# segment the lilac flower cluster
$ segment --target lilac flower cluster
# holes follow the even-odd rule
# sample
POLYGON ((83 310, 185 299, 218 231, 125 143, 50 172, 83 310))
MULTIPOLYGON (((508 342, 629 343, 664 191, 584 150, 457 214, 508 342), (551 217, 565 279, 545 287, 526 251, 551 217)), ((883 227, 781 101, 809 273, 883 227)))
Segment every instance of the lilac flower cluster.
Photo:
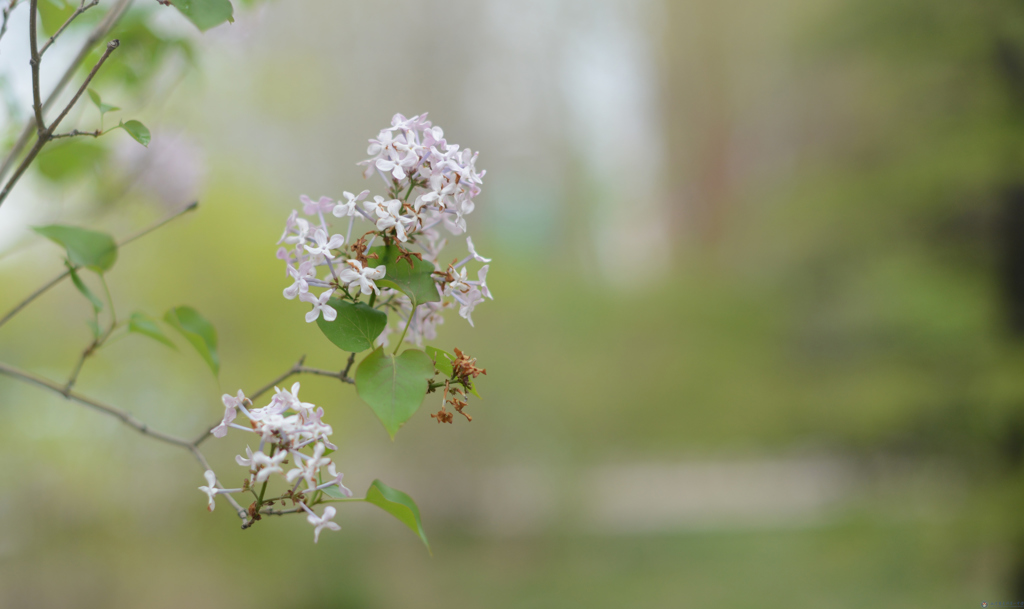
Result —
POLYGON ((486 283, 489 259, 478 255, 470 237, 466 238, 469 255, 445 265, 439 261, 446 242, 438 228, 457 236, 467 231, 466 217, 473 213, 485 172, 476 170, 477 153, 446 141, 443 130, 426 119, 426 114, 408 118, 396 113, 389 128, 381 130, 376 138, 369 140, 368 158, 358 164, 365 167, 364 178, 377 173, 383 180, 387 196, 370 196, 369 189, 356 194, 344 191, 342 200, 301 198, 302 211, 294 210, 287 220, 276 257, 286 262, 286 272, 292 283, 283 292, 284 297, 309 303, 312 308, 306 315, 307 322, 336 320, 337 312, 328 302, 333 297, 359 303, 361 296, 369 296, 369 306, 398 314, 396 327, 388 327, 377 339, 377 344, 387 344, 389 334, 395 331, 403 332, 406 342, 422 345, 424 340, 433 339, 446 309, 455 308, 472 325, 472 311, 486 298, 494 299, 486 283), (421 303, 414 309, 412 300, 401 292, 376 284, 391 272, 370 249, 376 244, 394 244, 406 258, 415 257, 433 264, 435 271, 432 276, 440 301, 421 303), (348 221, 343 234, 327 224, 331 217, 348 221), (472 279, 465 266, 471 261, 485 263, 472 279), (367 232, 352 234, 357 222, 372 224, 367 232), (312 288, 322 289, 318 296, 311 293, 312 288))
POLYGON ((298 395, 300 384, 295 382, 290 391, 275 388, 275 394, 268 405, 261 408, 252 408, 252 403, 240 389, 235 397, 227 393, 221 397, 226 410, 221 423, 211 431, 216 438, 224 437, 230 427, 258 436, 258 450, 254 452, 246 445, 245 456, 236 455, 236 462, 249 471, 240 488, 217 488, 217 476, 210 469, 204 473, 208 484, 198 488, 208 496, 208 508, 211 512, 215 506, 214 498, 219 494, 251 492, 258 495, 260 503, 289 500, 308 513, 307 519, 315 528, 315 542, 323 528, 338 530, 341 526, 331 521, 336 511, 333 507, 326 507, 322 515, 318 516, 307 506, 307 502, 322 493, 334 496, 340 495, 351 497, 353 493, 342 484, 343 474, 337 472, 334 464, 326 453, 337 448, 329 439, 333 431, 330 425, 323 422, 324 411, 313 404, 300 401, 298 395), (277 475, 287 485, 285 491, 276 498, 264 496, 268 482, 277 475), (249 427, 234 422, 239 411, 249 420, 249 427), (285 472, 285 466, 291 464, 292 468, 285 472))

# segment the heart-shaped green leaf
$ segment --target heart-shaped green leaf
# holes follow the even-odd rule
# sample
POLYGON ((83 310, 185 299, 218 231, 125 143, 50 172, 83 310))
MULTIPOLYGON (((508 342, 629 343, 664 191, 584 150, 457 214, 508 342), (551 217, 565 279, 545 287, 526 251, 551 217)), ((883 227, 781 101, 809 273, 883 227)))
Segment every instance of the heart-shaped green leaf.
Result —
POLYGON ((428 387, 428 379, 434 375, 434 364, 422 350, 407 350, 397 357, 392 354, 385 354, 382 348, 377 348, 361 362, 356 372, 356 386, 358 394, 373 410, 385 427, 392 439, 400 426, 413 416, 422 402, 428 387))
POLYGON ((355 304, 332 297, 327 303, 337 311, 337 316, 334 321, 328 322, 322 316, 317 319, 317 324, 322 332, 330 341, 343 350, 351 352, 359 352, 373 347, 374 340, 381 334, 387 323, 387 316, 384 312, 376 310, 362 303, 355 304))
POLYGON ((374 480, 367 491, 365 501, 379 507, 396 518, 417 534, 430 552, 430 546, 422 526, 421 518, 417 505, 406 493, 390 487, 379 480, 374 480))
POLYGON ((226 21, 233 22, 233 8, 229 0, 171 0, 172 4, 200 30, 205 31, 226 21))
POLYGON ((201 356, 216 376, 219 372, 219 356, 217 350, 217 336, 216 331, 212 324, 204 318, 192 307, 180 306, 168 310, 164 317, 165 321, 183 335, 201 356))
POLYGON ((76 227, 59 225, 51 225, 40 227, 34 227, 33 231, 66 248, 68 258, 73 265, 86 267, 99 273, 109 270, 116 261, 118 252, 116 243, 109 235, 102 233, 76 227))
POLYGON ((432 263, 412 257, 412 267, 407 259, 397 260, 401 253, 394 244, 370 248, 370 252, 379 255, 377 260, 370 259, 369 265, 373 266, 386 265, 386 274, 384 278, 376 281, 379 286, 394 288, 406 294, 418 304, 441 301, 437 291, 436 284, 431 275, 435 269, 432 263))
POLYGON ((174 344, 163 332, 157 324, 155 320, 140 312, 133 312, 130 318, 128 328, 129 332, 140 334, 151 338, 173 349, 178 350, 174 344))

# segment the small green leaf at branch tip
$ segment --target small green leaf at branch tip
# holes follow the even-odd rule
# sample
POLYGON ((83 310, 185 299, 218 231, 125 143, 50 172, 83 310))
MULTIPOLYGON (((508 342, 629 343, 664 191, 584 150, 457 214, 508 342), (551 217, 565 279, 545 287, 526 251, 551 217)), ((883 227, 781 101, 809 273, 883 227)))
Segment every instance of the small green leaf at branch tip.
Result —
POLYGON ((130 121, 120 123, 118 127, 122 128, 134 139, 145 147, 147 147, 151 140, 151 134, 148 128, 140 122, 136 120, 128 120, 130 121))
POLYGON ((216 331, 212 324, 200 315, 194 308, 186 306, 180 306, 168 310, 164 317, 165 321, 185 337, 193 346, 211 369, 215 376, 219 374, 219 357, 217 349, 217 336, 216 331))
POLYGON ((95 313, 98 314, 103 308, 103 304, 101 300, 92 293, 92 292, 81 279, 74 267, 68 262, 68 269, 73 283, 77 290, 90 301, 95 313))
POLYGON ((205 31, 225 22, 233 22, 233 8, 230 0, 171 0, 171 4, 176 8, 200 30, 205 31))
POLYGON ((102 115, 112 111, 118 111, 121 109, 115 106, 103 103, 98 93, 91 89, 87 90, 90 98, 99 110, 102 115))
POLYGON ((140 312, 133 312, 129 320, 128 332, 140 334, 151 338, 177 351, 176 346, 163 332, 158 325, 155 320, 140 312))
POLYGON ((317 319, 317 324, 322 333, 334 344, 344 351, 356 353, 372 348, 374 340, 382 333, 387 324, 387 317, 386 313, 374 309, 362 303, 355 304, 332 297, 327 303, 336 310, 337 316, 334 321, 328 322, 322 316, 317 319))
POLYGON ((60 225, 49 225, 41 227, 33 227, 34 231, 41 235, 62 246, 66 249, 68 259, 72 265, 85 267, 96 272, 101 273, 110 269, 116 261, 118 252, 116 243, 109 235, 102 233, 76 227, 60 225))
POLYGON ((369 253, 379 255, 376 260, 370 259, 368 265, 375 266, 385 265, 386 269, 385 277, 375 282, 380 286, 394 288, 404 293, 414 300, 416 305, 428 302, 439 302, 440 298, 432 274, 435 269, 432 263, 412 257, 412 267, 407 259, 397 260, 401 253, 396 245, 391 244, 386 246, 378 246, 371 248, 369 253))
POLYGON ((393 516, 418 535, 432 556, 430 546, 422 526, 421 518, 417 505, 410 496, 403 492, 388 486, 378 479, 373 482, 367 491, 365 501, 379 507, 393 516))
POLYGON ((425 397, 430 378, 434 376, 434 366, 429 357, 422 351, 410 349, 397 356, 387 353, 379 347, 366 357, 357 368, 355 376, 357 393, 371 408, 378 417, 393 440, 398 429, 416 413, 425 397))

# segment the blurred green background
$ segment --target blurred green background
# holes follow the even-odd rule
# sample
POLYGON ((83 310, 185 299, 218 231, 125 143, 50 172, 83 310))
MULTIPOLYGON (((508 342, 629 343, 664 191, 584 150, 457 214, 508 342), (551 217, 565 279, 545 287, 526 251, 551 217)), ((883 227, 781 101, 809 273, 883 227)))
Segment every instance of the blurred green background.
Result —
MULTIPOLYGON (((28 228, 57 221, 126 235, 198 197, 200 210, 123 249, 109 280, 121 315, 191 303, 218 327, 223 367, 216 380, 184 343, 179 353, 135 336, 112 343, 86 364, 77 389, 129 410, 155 427, 190 437, 220 417, 219 394, 260 387, 305 354, 309 365, 340 369, 345 357, 301 318, 306 308, 279 295, 286 283, 273 245, 299 195, 338 197, 367 188, 355 163, 392 114, 428 112, 452 142, 481 151, 478 166, 489 170, 470 227, 479 251, 495 258, 488 278, 497 297, 474 312, 475 329, 451 314, 434 344, 465 349, 488 369, 471 422, 438 427, 425 406, 392 441, 352 388, 322 378, 302 378, 302 397, 325 407, 340 447, 335 460, 357 494, 378 477, 418 500, 434 553, 429 557, 415 537, 372 505, 345 505, 337 519, 344 528, 315 544, 302 518, 267 520, 244 532, 226 504, 207 514, 200 470, 190 456, 33 387, 0 377, 0 605, 7 607, 740 607, 967 607, 1024 600, 1024 487, 1024 6, 1016 1, 892 0, 395 1, 288 0, 236 8, 236 21, 201 35, 171 10, 139 4, 115 32, 123 46, 95 86, 105 99, 151 127, 154 142, 145 150, 121 132, 50 148, 0 211, 0 312, 61 270, 60 252, 28 228)), ((64 283, 0 330, 0 360, 63 380, 88 341, 88 303, 64 283)), ((0 46, 7 140, 28 115, 26 10, 21 6, 0 46)), ((215 470, 230 471, 245 442, 234 435, 206 445, 215 470)), ((65 62, 89 28, 86 22, 46 56, 65 62)), ((79 128, 96 128, 96 110, 83 104, 70 118, 79 128)))

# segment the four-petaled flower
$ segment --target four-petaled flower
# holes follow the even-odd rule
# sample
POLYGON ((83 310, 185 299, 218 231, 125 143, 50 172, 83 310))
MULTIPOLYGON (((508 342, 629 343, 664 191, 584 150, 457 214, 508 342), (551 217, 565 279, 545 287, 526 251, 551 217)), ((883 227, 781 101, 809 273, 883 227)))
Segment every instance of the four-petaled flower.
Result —
POLYGON ((317 544, 320 531, 325 528, 337 531, 341 528, 337 523, 331 522, 335 515, 336 511, 332 505, 325 508, 322 516, 318 516, 314 513, 310 513, 307 517, 307 521, 311 524, 315 526, 314 541, 317 544))
POLYGON ((329 259, 333 259, 334 257, 330 250, 341 248, 344 244, 345 238, 341 235, 335 234, 328 239, 326 230, 318 227, 313 234, 313 239, 316 244, 314 247, 307 244, 304 246, 307 252, 314 255, 321 255, 329 259))
POLYGON ((216 487, 216 476, 212 470, 206 470, 203 475, 207 481, 208 485, 198 487, 199 490, 205 493, 208 497, 208 511, 212 512, 215 508, 215 504, 214 497, 218 494, 218 490, 216 487))
POLYGON ((321 294, 319 299, 308 292, 300 294, 299 299, 305 302, 311 303, 313 306, 312 310, 306 314, 305 319, 309 324, 316 321, 322 312, 324 320, 329 322, 335 320, 337 316, 337 311, 327 303, 333 294, 333 290, 327 290, 321 294))
POLYGON ((364 267, 360 260, 350 259, 346 261, 347 267, 341 270, 339 274, 339 280, 344 283, 350 288, 356 286, 362 294, 368 295, 372 292, 381 293, 373 280, 381 279, 385 276, 386 270, 385 266, 371 267, 364 267))

